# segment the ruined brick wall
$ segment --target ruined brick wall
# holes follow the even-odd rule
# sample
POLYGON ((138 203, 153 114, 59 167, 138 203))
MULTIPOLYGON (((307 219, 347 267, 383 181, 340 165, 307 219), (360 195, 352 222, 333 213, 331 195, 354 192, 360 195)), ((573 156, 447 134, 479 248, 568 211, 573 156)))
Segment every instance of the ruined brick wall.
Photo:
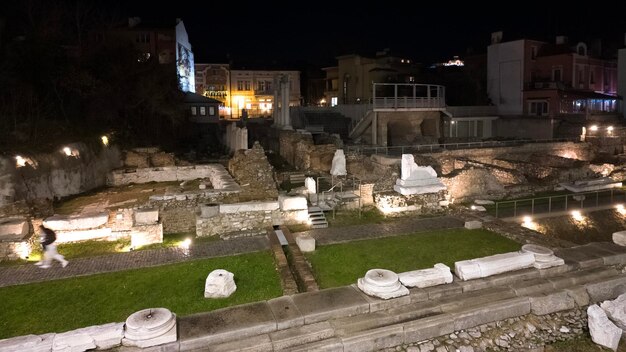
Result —
POLYGON ((230 172, 241 187, 241 192, 240 196, 248 199, 255 200, 276 199, 278 195, 277 185, 274 179, 274 170, 267 158, 263 149, 257 141, 251 149, 237 151, 229 162, 228 168, 230 172))
POLYGON ((492 173, 485 169, 479 168, 474 168, 458 171, 440 179, 446 185, 448 192, 454 199, 459 200, 473 197, 490 198, 504 195, 506 191, 504 187, 492 173))
POLYGON ((124 152, 124 167, 135 168, 161 167, 168 166, 174 166, 177 164, 173 153, 167 153, 160 151, 160 149, 156 147, 148 147, 146 148, 137 148, 130 150, 124 152))
POLYGON ((171 233, 195 232, 196 214, 196 207, 187 207, 179 208, 169 207, 167 208, 160 209, 159 216, 163 224, 163 233, 167 234, 171 233))
POLYGON ((445 191, 434 193, 411 195, 404 196, 394 191, 389 191, 385 192, 374 193, 374 202, 377 208, 379 209, 388 216, 408 212, 414 212, 418 214, 427 214, 437 212, 443 209, 442 208, 439 203, 439 202, 445 199, 445 191))

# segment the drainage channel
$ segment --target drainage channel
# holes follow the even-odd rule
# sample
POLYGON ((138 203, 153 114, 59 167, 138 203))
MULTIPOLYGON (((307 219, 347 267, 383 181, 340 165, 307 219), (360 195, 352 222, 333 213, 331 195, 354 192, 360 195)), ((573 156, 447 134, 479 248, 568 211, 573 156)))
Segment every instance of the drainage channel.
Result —
POLYGON ((291 233, 286 227, 280 226, 279 228, 268 230, 268 236, 273 254, 275 258, 280 277, 284 295, 289 295, 301 292, 309 292, 318 291, 319 289, 311 270, 302 253, 296 243, 291 233))

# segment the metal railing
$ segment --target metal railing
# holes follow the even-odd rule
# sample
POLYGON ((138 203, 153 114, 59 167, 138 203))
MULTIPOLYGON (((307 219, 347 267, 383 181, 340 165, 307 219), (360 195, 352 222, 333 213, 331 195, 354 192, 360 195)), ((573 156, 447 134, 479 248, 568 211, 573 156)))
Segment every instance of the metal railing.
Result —
POLYGON ((373 83, 372 88, 372 100, 374 110, 401 109, 422 109, 426 108, 439 109, 445 107, 445 87, 440 85, 418 84, 380 83, 373 83))
POLYGON ((494 209, 496 218, 504 218, 524 216, 530 216, 540 214, 550 214, 556 212, 565 212, 606 206, 610 206, 626 202, 626 192, 621 189, 607 189, 602 190, 551 196, 495 202, 494 209))
POLYGON ((538 143, 574 142, 580 142, 580 138, 560 138, 556 139, 530 139, 518 140, 496 141, 467 142, 461 143, 426 144, 417 145, 397 146, 380 147, 376 146, 346 146, 345 149, 350 152, 362 155, 382 154, 389 155, 399 155, 408 153, 427 152, 432 152, 444 150, 483 148, 499 147, 516 146, 525 144, 538 143))
MULTIPOLYGON (((326 186, 330 185, 328 189, 323 190, 321 193, 321 201, 327 201, 327 195, 332 194, 334 199, 334 197, 336 187, 340 187, 338 193, 343 194, 344 192, 353 192, 358 199, 359 218, 361 215, 361 181, 359 178, 352 176, 344 179, 334 176, 329 177, 325 176, 316 177, 316 199, 318 207, 320 203, 320 186, 323 182, 326 186), (327 184, 329 180, 331 184, 327 184)), ((333 214, 333 220, 335 217, 336 206, 332 208, 333 214)))

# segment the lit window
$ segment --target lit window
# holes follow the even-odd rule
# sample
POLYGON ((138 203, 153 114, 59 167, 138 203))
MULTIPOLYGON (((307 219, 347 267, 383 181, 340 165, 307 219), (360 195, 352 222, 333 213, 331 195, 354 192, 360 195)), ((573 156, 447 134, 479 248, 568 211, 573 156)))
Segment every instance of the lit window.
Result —
POLYGON ((191 114, 194 116, 198 115, 197 114, 197 107, 193 106, 191 108, 191 114))
POLYGON ((206 108, 205 106, 201 106, 200 109, 200 115, 205 116, 206 114, 206 108))
POLYGON ((336 97, 332 97, 331 100, 331 106, 337 106, 338 104, 338 98, 336 97))
POLYGON ((247 110, 251 110, 252 106, 251 103, 246 103, 246 108, 247 110))

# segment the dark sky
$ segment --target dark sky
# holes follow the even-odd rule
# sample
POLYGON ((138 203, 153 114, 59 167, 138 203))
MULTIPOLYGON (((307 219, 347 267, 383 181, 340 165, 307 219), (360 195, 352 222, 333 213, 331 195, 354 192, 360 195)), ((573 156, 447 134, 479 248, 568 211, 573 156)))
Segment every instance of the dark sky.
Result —
POLYGON ((131 1, 120 2, 121 11, 126 15, 163 18, 180 17, 185 23, 197 62, 227 62, 227 54, 236 62, 273 62, 291 64, 306 62, 320 66, 333 64, 335 56, 352 53, 371 54, 386 47, 424 63, 445 59, 453 55, 464 55, 469 47, 478 52, 486 50, 492 31, 504 30, 504 41, 526 37, 553 41, 556 35, 567 35, 572 40, 599 37, 623 44, 626 27, 626 1, 597 2, 600 7, 594 8, 592 2, 580 7, 573 2, 556 5, 549 1, 522 6, 510 1, 486 6, 474 2, 461 6, 438 0, 431 2, 419 1, 412 5, 403 1, 377 1, 380 5, 370 6, 362 2, 321 1, 317 2, 291 1, 289 5, 276 5, 266 1, 250 4, 233 0, 190 2, 181 0, 162 5, 153 1, 131 1))

